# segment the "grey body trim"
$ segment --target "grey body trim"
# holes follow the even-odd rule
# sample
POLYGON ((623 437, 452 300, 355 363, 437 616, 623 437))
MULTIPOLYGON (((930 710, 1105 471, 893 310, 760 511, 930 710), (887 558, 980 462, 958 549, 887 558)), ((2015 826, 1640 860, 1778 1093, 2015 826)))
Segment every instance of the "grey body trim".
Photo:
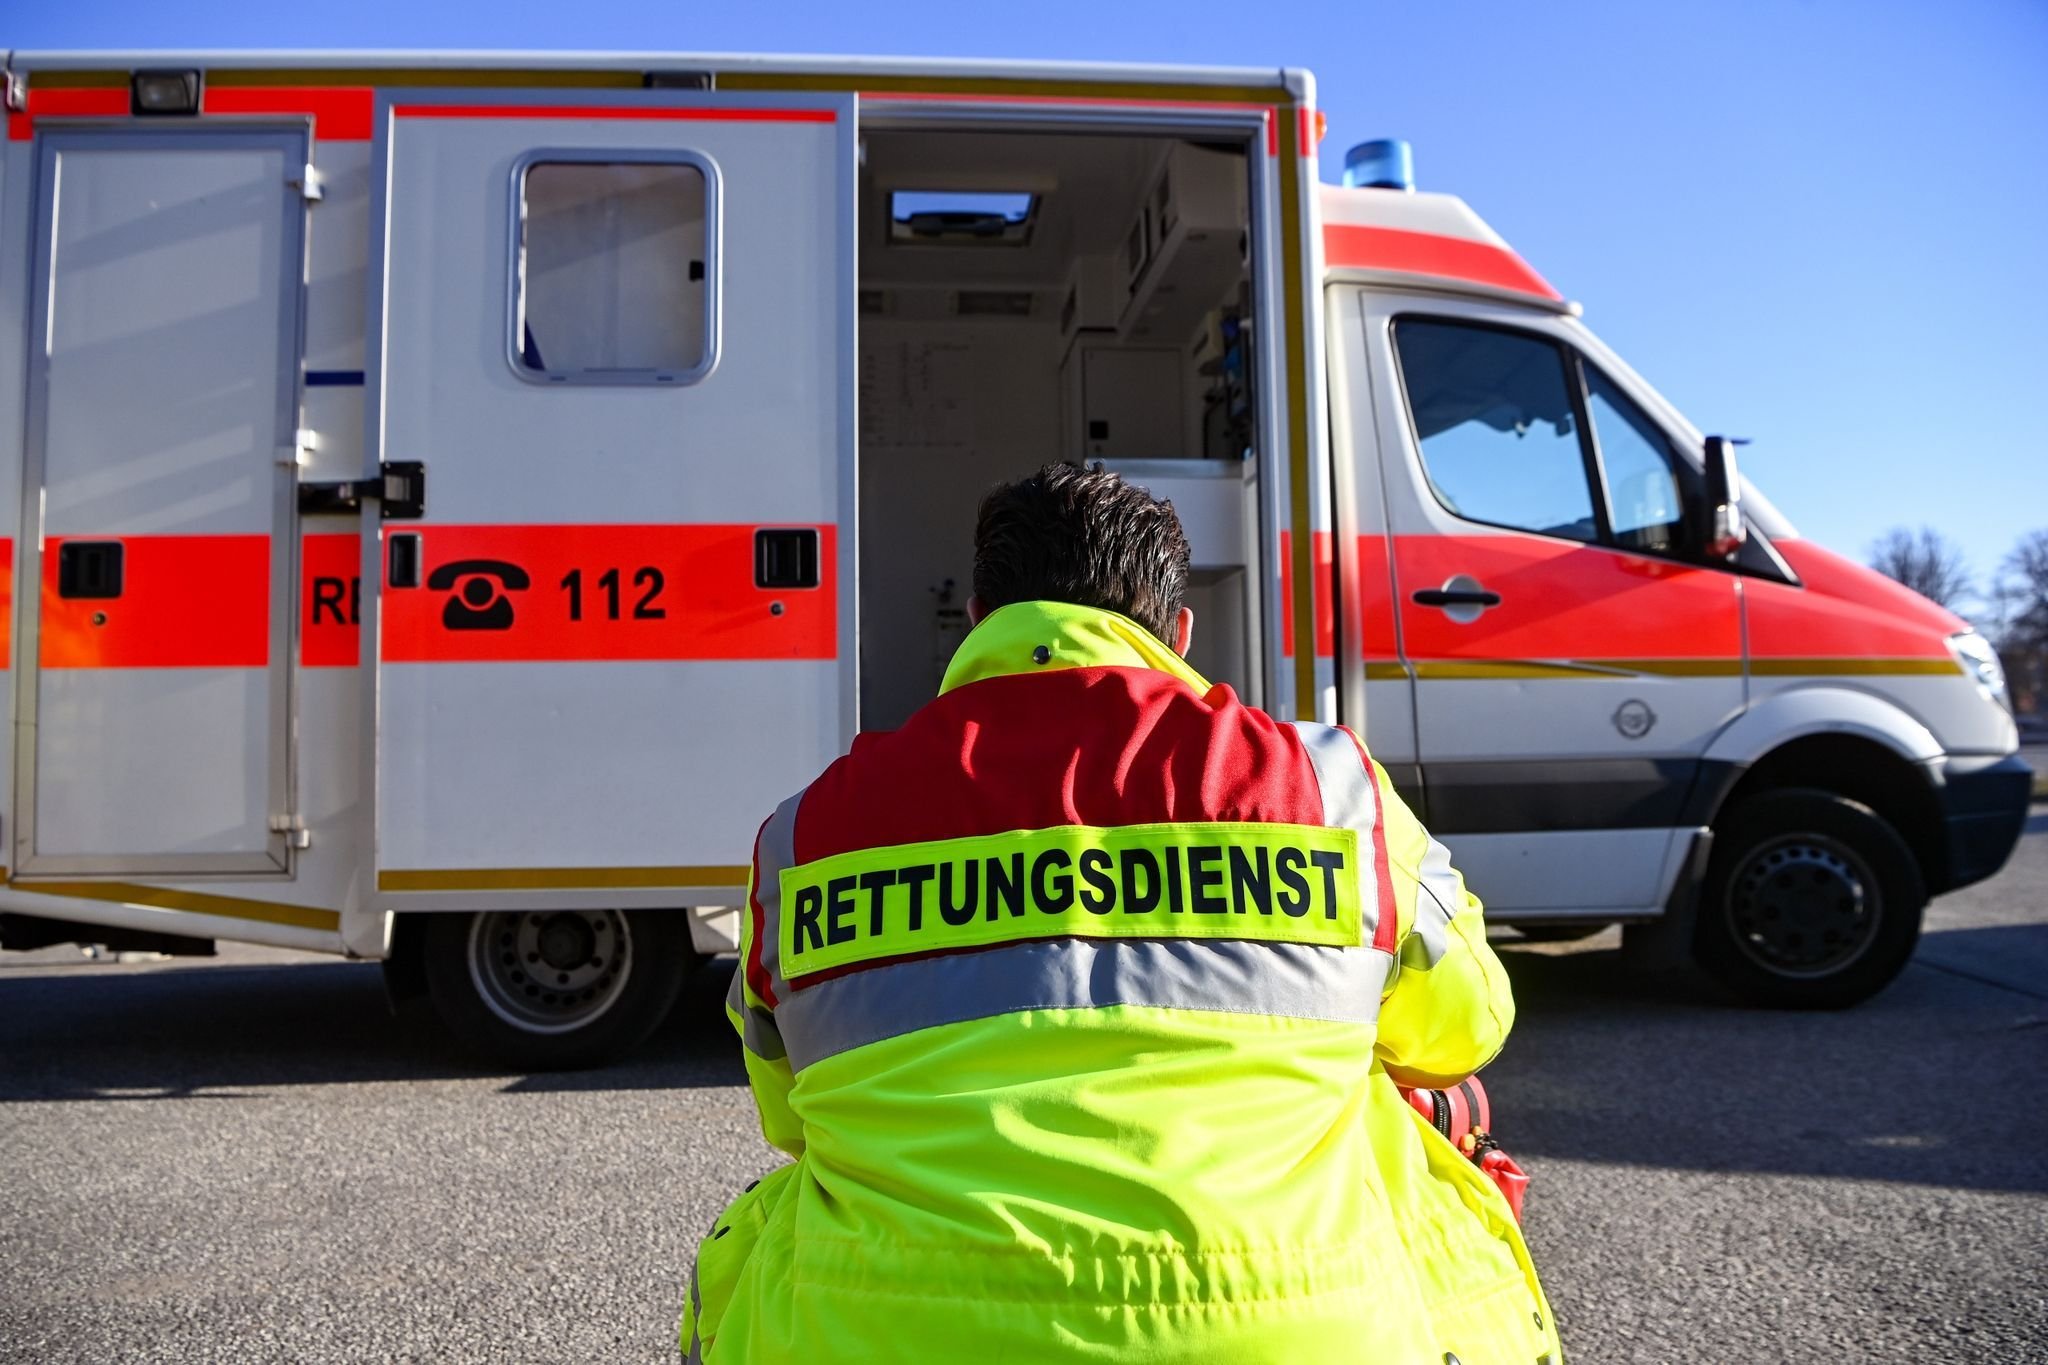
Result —
MULTIPOLYGON (((795 819, 802 797, 800 793, 785 800, 763 826, 756 840, 751 897, 764 911, 752 952, 768 975, 776 1001, 787 1001, 791 990, 779 970, 780 874, 794 864, 793 837, 795 819)), ((774 1010, 749 1005, 744 994, 748 967, 745 960, 732 977, 728 992, 728 1010, 740 1023, 743 1044, 751 1053, 768 1061, 781 1060, 787 1053, 774 1010)), ((741 915, 751 918, 752 904, 741 907, 741 915)))

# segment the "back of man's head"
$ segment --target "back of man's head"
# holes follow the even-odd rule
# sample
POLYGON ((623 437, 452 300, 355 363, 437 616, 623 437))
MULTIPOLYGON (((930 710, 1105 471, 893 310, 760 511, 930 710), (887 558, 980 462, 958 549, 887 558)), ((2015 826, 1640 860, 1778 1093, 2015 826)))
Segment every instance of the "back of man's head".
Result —
POLYGON ((1186 591, 1190 554, 1186 537, 1170 501, 1159 501, 1112 473, 1056 462, 1021 480, 994 488, 981 502, 976 529, 973 589, 985 612, 1020 601, 1047 600, 1108 610, 1130 617, 1170 646, 1175 641, 1176 622, 1186 591))

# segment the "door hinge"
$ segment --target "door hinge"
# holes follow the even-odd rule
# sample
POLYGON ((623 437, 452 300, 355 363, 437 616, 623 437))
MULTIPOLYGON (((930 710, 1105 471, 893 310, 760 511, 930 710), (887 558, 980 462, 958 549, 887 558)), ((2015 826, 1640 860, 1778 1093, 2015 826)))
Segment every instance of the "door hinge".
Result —
POLYGON ((284 834, 289 847, 298 850, 305 850, 311 846, 311 834, 302 817, 290 814, 271 815, 269 822, 270 832, 284 834))
POLYGON ((299 487, 299 509, 302 514, 359 512, 363 499, 379 501, 382 520, 413 520, 423 517, 426 493, 424 464, 415 460, 382 463, 378 476, 372 478, 337 482, 302 483, 299 487))
POLYGON ((290 446, 281 448, 276 462, 280 467, 293 468, 302 467, 308 463, 307 457, 320 448, 320 438, 315 431, 305 428, 295 429, 290 446))
POLYGON ((324 198, 324 182, 312 163, 306 163, 299 178, 287 181, 290 187, 298 190, 302 199, 307 202, 321 202, 324 198))

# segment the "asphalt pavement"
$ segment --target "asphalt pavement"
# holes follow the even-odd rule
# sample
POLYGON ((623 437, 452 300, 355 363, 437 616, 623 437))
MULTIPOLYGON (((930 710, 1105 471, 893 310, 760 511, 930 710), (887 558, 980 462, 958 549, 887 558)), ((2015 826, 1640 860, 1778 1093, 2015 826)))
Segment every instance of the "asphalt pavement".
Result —
MULTIPOLYGON (((694 977, 676 1017, 634 1062, 599 1074, 523 1077, 479 1072, 423 1021, 387 1017, 374 967, 233 947, 213 962, 88 964, 66 950, 0 955, 0 1359, 12 1361, 673 1361, 672 1325, 693 1247, 730 1193, 769 1166, 720 1005, 729 962, 694 977)), ((1502 946, 1519 994, 1521 1025, 1489 1078, 1502 1140, 1533 1174, 1528 1231, 1573 1362, 2048 1361, 2048 805, 2036 805, 2014 862, 1996 879, 1936 903, 1918 957, 1896 984, 1861 1009, 1824 1015, 1747 1011, 1687 975, 1648 978, 1623 970, 1614 933, 1572 946, 1502 946)))

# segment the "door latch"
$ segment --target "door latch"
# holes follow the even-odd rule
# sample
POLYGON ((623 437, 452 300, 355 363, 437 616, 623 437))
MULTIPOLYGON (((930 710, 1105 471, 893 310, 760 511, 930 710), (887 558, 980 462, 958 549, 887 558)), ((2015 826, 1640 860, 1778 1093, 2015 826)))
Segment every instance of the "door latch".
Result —
POLYGON ((417 520, 424 515, 426 491, 425 467, 422 461, 400 461, 381 464, 379 475, 373 478, 347 481, 302 483, 299 487, 299 509, 302 514, 347 513, 358 512, 364 499, 379 501, 382 520, 417 520))

